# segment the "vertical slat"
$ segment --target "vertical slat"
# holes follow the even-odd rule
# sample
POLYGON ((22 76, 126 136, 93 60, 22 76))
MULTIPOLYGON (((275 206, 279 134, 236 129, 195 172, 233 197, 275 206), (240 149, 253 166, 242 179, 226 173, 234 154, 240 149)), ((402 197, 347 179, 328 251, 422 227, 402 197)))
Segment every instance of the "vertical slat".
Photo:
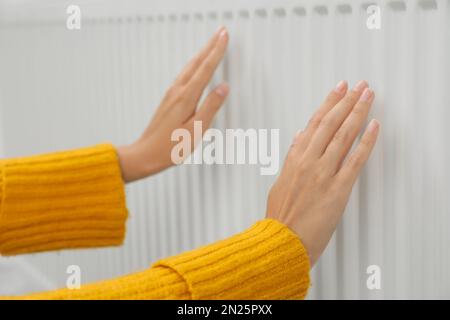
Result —
MULTIPOLYGON (((420 30, 418 35, 418 39, 424 48, 420 63, 421 67, 419 76, 424 80, 420 91, 421 95, 418 114, 424 127, 428 128, 427 140, 422 136, 424 162, 423 171, 423 193, 421 207, 422 213, 421 217, 422 233, 430 235, 422 240, 423 255, 425 261, 435 261, 438 257, 434 245, 437 241, 438 229, 437 218, 440 214, 439 209, 440 202, 438 196, 440 192, 437 188, 441 176, 441 172, 445 171, 444 157, 430 157, 425 155, 437 154, 441 148, 446 142, 442 138, 442 124, 440 116, 441 112, 438 108, 441 101, 441 82, 442 78, 436 77, 442 68, 442 60, 435 59, 443 49, 439 38, 428 36, 432 34, 439 34, 441 26, 435 6, 437 1, 420 1, 417 8, 418 12, 417 26, 420 30)), ((437 289, 433 284, 440 280, 437 278, 438 268, 431 264, 424 264, 424 273, 428 275, 430 281, 424 282, 422 290, 423 294, 429 297, 437 297, 437 289)))
MULTIPOLYGON (((440 84, 441 98, 441 107, 450 105, 450 97, 445 89, 445 85, 450 83, 450 60, 445 57, 450 56, 450 0, 441 0, 439 3, 439 19, 442 32, 440 33, 441 41, 443 45, 442 51, 439 52, 437 57, 442 64, 442 72, 439 77, 441 80, 440 84)), ((439 298, 441 299, 450 296, 450 268, 450 251, 445 249, 447 243, 450 243, 450 234, 447 230, 447 226, 450 225, 450 215, 446 214, 450 211, 450 207, 448 202, 442 200, 441 204, 442 208, 441 215, 438 222, 441 237, 438 240, 437 248, 438 254, 442 263, 439 268, 441 272, 439 273, 438 278, 442 284, 439 288, 439 298)), ((449 127, 446 120, 449 118, 450 112, 448 108, 444 108, 442 119, 446 124, 444 126, 442 140, 450 134, 449 127)), ((450 171, 446 169, 442 175, 442 190, 446 190, 446 183, 450 178, 450 171)), ((448 164, 450 157, 450 149, 445 147, 443 160, 448 164)))
MULTIPOLYGON (((379 140, 370 160, 370 168, 364 168, 356 191, 360 199, 354 212, 359 216, 359 242, 360 272, 358 278, 360 286, 360 297, 378 299, 383 297, 386 291, 385 287, 389 285, 387 271, 383 262, 385 230, 390 228, 383 225, 385 212, 383 193, 384 187, 383 162, 384 150, 383 146, 384 142, 383 138, 386 133, 382 130, 379 140), (381 274, 381 289, 369 289, 366 282, 370 275, 366 273, 369 266, 376 266, 380 268, 381 274)), ((358 78, 354 82, 364 79, 368 80, 369 84, 376 92, 376 99, 368 118, 377 118, 382 122, 384 127, 383 109, 386 107, 384 103, 383 69, 379 65, 385 65, 383 54, 385 35, 394 32, 386 21, 386 7, 380 4, 381 20, 380 29, 368 29, 366 23, 369 16, 366 10, 369 3, 364 3, 360 6, 355 7, 355 17, 357 25, 363 26, 357 29, 358 44, 355 50, 358 57, 357 72, 358 78)))
MULTIPOLYGON (((415 139, 410 139, 415 136, 414 130, 417 113, 409 110, 420 108, 417 104, 413 94, 398 95, 398 90, 415 92, 416 85, 413 80, 417 75, 407 70, 413 70, 417 60, 414 40, 416 15, 416 5, 408 5, 405 10, 391 9, 390 24, 390 30, 398 35, 402 34, 402 39, 394 39, 391 32, 388 36, 390 43, 386 47, 399 45, 395 62, 396 74, 393 78, 386 70, 386 99, 390 101, 392 106, 396 108, 395 121, 400 124, 393 127, 391 133, 395 138, 395 144, 386 144, 392 148, 392 153, 386 153, 386 170, 390 170, 389 177, 397 182, 389 184, 385 193, 387 199, 386 204, 391 204, 391 207, 385 206, 385 225, 388 225, 390 235, 386 239, 385 246, 389 243, 396 243, 393 249, 385 252, 385 260, 384 275, 386 283, 384 291, 391 293, 388 298, 407 295, 410 280, 404 278, 404 270, 412 264, 408 259, 407 250, 403 250, 411 242, 407 238, 407 230, 410 226, 410 212, 415 210, 407 201, 408 187, 416 183, 410 178, 415 176, 415 169, 408 165, 407 158, 415 155, 407 151, 412 149, 415 139), (392 89, 395 84, 400 89, 392 89), (387 261, 394 261, 389 265, 387 261)), ((386 57, 390 61, 390 54, 386 51, 386 57)), ((390 119, 383 119, 389 125, 390 119)))
MULTIPOLYGON (((318 4, 311 7, 312 21, 312 27, 316 34, 311 40, 310 44, 314 51, 311 62, 314 68, 311 74, 314 88, 313 93, 314 108, 320 105, 324 97, 333 86, 332 82, 334 69, 332 64, 333 54, 332 43, 333 45, 331 29, 332 20, 335 14, 333 8, 322 4, 318 4)), ((332 299, 336 298, 337 290, 337 285, 336 281, 337 277, 336 268, 336 239, 333 235, 328 245, 319 262, 316 267, 321 280, 318 288, 320 295, 325 298, 332 299)))
MULTIPOLYGON (((360 213, 359 210, 359 187, 357 182, 354 188, 342 220, 336 233, 336 253, 338 257, 336 266, 337 270, 337 281, 338 295, 343 298, 349 299, 358 297, 360 277, 359 262, 359 247, 360 241, 354 241, 359 238, 358 230, 360 213)), ((357 62, 360 60, 353 53, 357 51, 357 46, 354 40, 357 36, 357 32, 361 27, 357 18, 358 3, 353 6, 347 4, 338 5, 334 10, 336 17, 333 28, 334 50, 334 62, 335 68, 333 84, 337 84, 339 81, 348 80, 350 88, 359 80, 357 77, 357 62)))

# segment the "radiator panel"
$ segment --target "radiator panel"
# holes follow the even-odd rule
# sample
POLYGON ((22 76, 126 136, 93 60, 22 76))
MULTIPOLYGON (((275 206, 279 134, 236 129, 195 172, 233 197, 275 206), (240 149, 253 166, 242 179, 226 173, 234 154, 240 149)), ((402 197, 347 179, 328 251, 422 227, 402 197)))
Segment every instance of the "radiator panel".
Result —
MULTIPOLYGON (((166 89, 185 63, 221 23, 230 31, 230 48, 210 87, 224 80, 229 82, 232 93, 214 123, 215 128, 280 128, 280 165, 295 132, 304 126, 327 92, 342 78, 353 84, 360 79, 367 79, 376 92, 376 101, 370 116, 378 118, 382 125, 381 135, 371 158, 354 189, 342 222, 319 263, 312 272, 312 285, 308 299, 361 298, 450 298, 450 217, 448 191, 450 187, 449 148, 450 129, 448 125, 450 100, 450 1, 249 1, 243 2, 190 1, 190 6, 175 0, 170 2, 112 1, 107 7, 104 1, 80 2, 83 14, 81 31, 68 31, 65 26, 65 6, 52 4, 42 9, 32 7, 19 13, 11 9, 4 11, 0 33, 0 53, 1 136, 6 156, 17 156, 82 146, 108 140, 118 145, 132 141, 144 128, 166 89), (366 6, 374 3, 381 7, 381 30, 366 29, 366 6), (374 264, 380 266, 382 273, 382 290, 368 290, 366 268, 374 264)), ((267 192, 276 177, 259 175, 259 166, 249 165, 182 166, 126 187, 130 213, 126 243, 122 248, 68 251, 26 256, 29 261, 60 286, 65 286, 66 266, 77 263, 82 269, 83 282, 105 279, 145 268, 159 258, 178 253, 238 232, 264 216, 267 192)))

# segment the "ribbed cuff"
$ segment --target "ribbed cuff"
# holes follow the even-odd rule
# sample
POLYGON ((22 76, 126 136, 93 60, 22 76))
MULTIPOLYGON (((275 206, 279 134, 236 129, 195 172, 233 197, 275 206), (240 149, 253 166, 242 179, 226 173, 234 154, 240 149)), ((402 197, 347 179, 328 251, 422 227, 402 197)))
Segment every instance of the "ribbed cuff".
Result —
POLYGON ((167 266, 179 273, 187 283, 193 299, 303 299, 306 295, 310 283, 309 272, 310 266, 307 253, 299 238, 287 227, 274 219, 266 219, 256 223, 253 227, 232 237, 198 249, 159 261, 154 266, 167 266))
POLYGON ((105 144, 77 150, 17 159, 5 160, 0 163, 0 254, 6 255, 71 248, 82 248, 118 245, 123 242, 127 213, 124 188, 116 151, 112 145, 105 144))

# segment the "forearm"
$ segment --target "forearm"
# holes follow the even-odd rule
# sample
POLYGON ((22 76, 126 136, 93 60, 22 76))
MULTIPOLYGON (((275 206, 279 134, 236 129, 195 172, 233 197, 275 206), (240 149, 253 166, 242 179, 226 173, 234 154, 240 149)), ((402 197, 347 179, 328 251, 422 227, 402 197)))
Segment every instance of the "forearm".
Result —
POLYGON ((0 254, 7 255, 72 248, 81 248, 120 245, 124 238, 127 213, 123 183, 115 149, 110 145, 101 145, 93 147, 70 151, 24 158, 3 160, 0 165, 0 254))

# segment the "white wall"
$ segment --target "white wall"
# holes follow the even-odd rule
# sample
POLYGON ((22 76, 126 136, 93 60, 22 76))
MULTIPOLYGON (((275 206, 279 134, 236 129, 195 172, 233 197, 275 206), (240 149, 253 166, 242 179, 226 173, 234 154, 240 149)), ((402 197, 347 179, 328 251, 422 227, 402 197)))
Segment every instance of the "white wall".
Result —
MULTIPOLYGON (((376 92, 377 98, 371 117, 377 117, 383 125, 379 142, 370 161, 354 191, 343 221, 325 254, 313 272, 313 285, 308 298, 450 298, 450 204, 448 194, 450 188, 449 151, 450 59, 450 0, 376 1, 382 8, 382 28, 376 31, 366 29, 366 1, 232 1, 99 1, 69 1, 81 5, 83 18, 81 31, 68 31, 65 27, 65 2, 25 1, 19 6, 4 1, 3 22, 0 32, 0 90, 3 94, 4 138, 6 155, 15 156, 81 146, 109 140, 117 144, 130 142, 145 126, 165 89, 185 62, 221 23, 229 27, 231 42, 227 55, 213 82, 226 79, 231 85, 231 96, 215 123, 216 127, 277 128, 281 130, 281 155, 285 153, 294 132, 305 124, 311 113, 338 80, 347 79, 352 83, 366 78, 376 92), (365 269, 374 263, 382 269, 382 290, 367 290, 365 269)), ((28 256, 27 260, 60 285, 64 285, 67 265, 76 264, 82 267, 84 281, 108 278, 146 267, 158 258, 185 250, 239 231, 264 215, 266 193, 275 177, 261 177, 256 166, 178 167, 127 189, 130 212, 126 242, 123 248, 69 251, 28 256)))

